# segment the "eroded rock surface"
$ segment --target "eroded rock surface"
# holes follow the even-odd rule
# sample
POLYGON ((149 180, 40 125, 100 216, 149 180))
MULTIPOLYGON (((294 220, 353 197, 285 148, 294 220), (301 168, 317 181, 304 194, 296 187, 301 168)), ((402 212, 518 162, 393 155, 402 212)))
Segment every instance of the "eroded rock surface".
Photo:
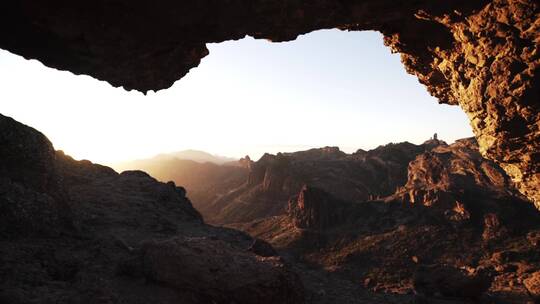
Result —
POLYGON ((335 225, 342 224, 343 220, 347 218, 345 211, 346 203, 339 201, 321 189, 310 187, 306 185, 301 190, 299 195, 290 199, 288 205, 288 214, 291 218, 295 226, 299 228, 304 228, 318 230, 325 230, 330 228, 335 225))
POLYGON ((204 0, 193 2, 165 0, 158 3, 127 0, 82 2, 68 1, 8 0, 0 5, 0 47, 29 58, 36 58, 48 66, 89 75, 109 82, 113 85, 142 91, 166 89, 200 63, 201 58, 209 54, 205 43, 244 38, 248 35, 273 41, 293 40, 299 35, 318 29, 337 28, 344 30, 376 30, 384 34, 386 44, 401 55, 406 71, 415 75, 440 102, 461 106, 469 117, 483 155, 498 162, 518 186, 521 192, 539 205, 540 199, 540 156, 539 75, 540 4, 536 0, 422 1, 408 1, 397 4, 389 0, 254 1, 250 0, 216 1, 204 0))
POLYGON ((240 186, 227 191, 216 199, 199 205, 199 211, 211 222, 221 224, 225 223, 246 222, 261 218, 283 214, 287 212, 289 198, 298 194, 304 185, 320 189, 341 200, 352 201, 366 200, 374 198, 387 196, 395 192, 396 188, 405 184, 407 180, 407 165, 420 153, 446 143, 437 140, 418 145, 412 144, 407 142, 383 145, 369 151, 360 150, 352 154, 347 154, 335 147, 326 147, 290 153, 265 154, 256 162, 249 162, 249 173, 246 181, 240 186))
POLYGON ((524 280, 524 284, 527 289, 527 290, 532 297, 533 297, 536 302, 540 302, 540 271, 539 271, 532 274, 528 278, 524 280))
MULTIPOLYGON (((272 217, 234 226, 268 241, 280 251, 288 252, 300 261, 319 266, 336 278, 344 278, 369 290, 379 292, 383 291, 405 295, 415 291, 418 303, 468 303, 472 301, 511 303, 525 303, 532 300, 537 288, 537 272, 540 268, 540 257, 537 246, 540 227, 540 215, 528 200, 511 187, 511 180, 495 162, 483 158, 480 154, 475 140, 469 137, 450 145, 438 145, 417 155, 409 164, 407 182, 392 195, 369 201, 343 201, 322 190, 303 188, 298 197, 290 201, 290 212, 285 216, 272 217)), ((318 296, 316 303, 325 303, 325 296, 318 296)), ((310 293, 318 293, 309 282, 310 293)))

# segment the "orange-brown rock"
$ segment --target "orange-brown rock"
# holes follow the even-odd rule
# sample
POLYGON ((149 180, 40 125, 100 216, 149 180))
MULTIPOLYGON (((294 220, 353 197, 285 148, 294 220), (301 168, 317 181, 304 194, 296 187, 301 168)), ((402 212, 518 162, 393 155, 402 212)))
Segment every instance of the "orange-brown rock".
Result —
POLYGON ((540 302, 540 271, 539 271, 532 273, 529 278, 525 279, 523 282, 529 293, 534 299, 536 303, 540 302))
POLYGON ((314 188, 318 188, 340 200, 351 201, 361 201, 390 195, 407 181, 407 166, 417 155, 435 147, 439 145, 447 145, 442 141, 436 141, 418 145, 406 142, 400 143, 392 143, 367 151, 361 151, 351 154, 347 154, 341 151, 336 147, 326 147, 290 153, 266 154, 259 160, 250 164, 248 178, 241 186, 231 189, 225 195, 221 195, 215 200, 199 205, 201 212, 209 221, 222 224, 227 223, 247 222, 259 218, 285 214, 288 207, 287 203, 292 196, 296 196, 306 184, 314 188))
POLYGON ((371 290, 405 294, 416 291, 419 303, 462 303, 482 299, 502 303, 525 303, 531 299, 521 282, 530 277, 529 289, 535 288, 532 273, 539 270, 540 260, 537 244, 540 215, 530 203, 511 187, 512 181, 495 162, 483 158, 478 151, 476 141, 470 137, 449 145, 440 145, 421 153, 408 165, 408 181, 390 196, 368 201, 343 201, 321 190, 304 188, 298 197, 289 201, 290 211, 287 216, 273 217, 235 226, 257 237, 267 240, 278 249, 298 256, 298 260, 319 266, 337 276, 341 275, 371 290))

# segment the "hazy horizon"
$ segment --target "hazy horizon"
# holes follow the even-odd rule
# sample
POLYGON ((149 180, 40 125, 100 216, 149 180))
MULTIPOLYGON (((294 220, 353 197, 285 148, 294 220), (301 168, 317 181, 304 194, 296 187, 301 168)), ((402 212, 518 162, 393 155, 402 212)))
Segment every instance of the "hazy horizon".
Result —
MULTIPOLYGON (((336 146, 321 146, 317 147, 297 145, 298 146, 293 145, 289 146, 268 146, 269 150, 256 155, 254 156, 247 154, 240 156, 230 156, 203 150, 195 149, 187 149, 176 151, 172 151, 162 152, 151 156, 133 159, 129 159, 108 163, 103 163, 105 164, 113 166, 134 161, 139 161, 172 154, 184 152, 200 152, 209 154, 212 156, 220 158, 228 158, 236 160, 249 156, 251 160, 256 161, 258 160, 266 153, 275 155, 279 153, 289 153, 300 152, 309 150, 336 146)), ((375 149, 378 147, 393 143, 396 144, 406 142, 413 143, 409 141, 402 141, 398 142, 387 142, 368 149, 362 149, 367 151, 375 149)), ((338 146, 339 150, 349 154, 351 154, 363 148, 354 149, 353 147, 347 150, 338 146)), ((452 144, 456 140, 467 138, 458 138, 452 141, 447 141, 438 135, 438 139, 445 141, 449 144, 452 144)), ((426 141, 433 137, 426 137, 426 141)), ((418 145, 422 142, 414 143, 418 145)), ((182 159, 189 159, 187 158, 179 158, 182 159)))
POLYGON ((76 158, 106 164, 148 158, 160 154, 192 149, 227 157, 240 158, 247 155, 256 160, 264 153, 290 152, 335 145, 348 154, 359 149, 368 150, 387 143, 408 141, 419 145, 437 131, 440 138, 449 142, 472 135, 467 117, 458 106, 439 105, 414 76, 405 73, 398 54, 392 54, 383 44, 381 34, 373 32, 341 32, 337 30, 324 30, 305 35, 292 42, 275 43, 249 38, 217 44, 209 44, 210 55, 203 59, 202 63, 170 89, 144 95, 135 91, 128 92, 87 76, 75 76, 71 73, 47 68, 35 60, 29 61, 5 51, 0 51, 0 79, 5 86, 0 103, 0 112, 39 130, 51 140, 56 148, 76 158))

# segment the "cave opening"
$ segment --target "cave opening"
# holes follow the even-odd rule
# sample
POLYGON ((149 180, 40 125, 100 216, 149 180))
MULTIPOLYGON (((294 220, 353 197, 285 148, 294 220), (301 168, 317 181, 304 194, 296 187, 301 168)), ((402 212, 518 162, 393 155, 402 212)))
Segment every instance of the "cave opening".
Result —
POLYGON ((289 152, 327 146, 338 146, 347 153, 370 149, 392 142, 410 141, 419 145, 435 132, 449 142, 472 135, 466 116, 458 107, 437 104, 415 77, 405 72, 398 54, 393 54, 383 44, 382 35, 377 32, 345 32, 337 30, 321 30, 300 37, 293 42, 273 43, 251 38, 208 45, 210 53, 199 66, 168 90, 150 93, 146 96, 134 91, 127 92, 86 76, 73 77, 70 73, 44 69, 35 61, 27 61, 4 51, 1 58, 4 68, 0 79, 5 83, 3 113, 34 127, 48 135, 56 147, 75 157, 109 165, 124 161, 150 157, 158 154, 189 149, 202 150, 235 158, 249 155, 256 160, 265 153, 289 152))
POLYGON ((123 0, 83 2, 7 1, 0 11, 0 47, 29 59, 37 59, 47 66, 106 81, 45 69, 38 63, 1 52, 1 112, 16 119, 0 115, 0 303, 47 301, 58 303, 250 303, 530 303, 540 301, 540 213, 534 208, 540 203, 538 86, 540 6, 533 0, 431 1, 282 1, 163 1, 156 3, 123 0), (136 158, 125 170, 98 165, 136 158), (122 87, 143 92, 168 89, 146 95, 112 88, 122 87))

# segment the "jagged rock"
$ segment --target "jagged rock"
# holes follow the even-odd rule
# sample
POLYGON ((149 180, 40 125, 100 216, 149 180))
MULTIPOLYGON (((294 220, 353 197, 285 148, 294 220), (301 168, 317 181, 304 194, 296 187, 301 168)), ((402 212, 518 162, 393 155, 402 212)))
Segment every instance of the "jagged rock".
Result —
POLYGON ((288 214, 292 219, 295 226, 299 228, 318 230, 322 230, 323 231, 335 225, 339 224, 346 218, 345 209, 348 205, 332 197, 327 193, 322 190, 305 185, 301 190, 298 196, 290 199, 288 205, 288 214))
POLYGON ((418 145, 406 142, 395 144, 390 144, 362 153, 347 154, 334 147, 327 147, 291 153, 266 154, 258 161, 251 164, 248 178, 245 183, 204 206, 200 206, 201 211, 209 221, 217 223, 234 223, 251 221, 260 218, 285 214, 287 207, 287 201, 293 196, 298 195, 303 185, 307 184, 322 189, 338 199, 349 201, 369 200, 389 195, 406 182, 407 178, 406 170, 407 166, 417 155, 437 146, 437 144, 418 145), (245 208, 245 202, 249 202, 250 208, 245 208))
MULTIPOLYGON (((373 201, 341 201, 321 192, 310 200, 296 198, 290 201, 291 211, 288 216, 271 217, 236 226, 256 237, 265 239, 280 251, 290 250, 311 265, 352 278, 354 284, 358 284, 359 274, 371 280, 366 288, 379 292, 406 294, 415 289, 424 295, 417 296, 418 303, 461 303, 471 301, 464 298, 479 298, 489 288, 495 273, 493 268, 498 272, 489 293, 495 303, 522 303, 528 298, 520 280, 538 268, 540 256, 534 244, 535 236, 540 224, 540 215, 531 204, 514 189, 509 178, 497 164, 481 157, 474 139, 464 139, 450 145, 441 144, 428 151, 421 151, 408 165, 408 181, 393 194, 373 201), (419 265, 434 265, 414 275, 419 265)), ((310 293, 316 293, 317 289, 312 286, 310 293)))
POLYGON ((238 0, 223 2, 204 0, 193 2, 163 1, 156 5, 140 1, 95 2, 90 4, 60 1, 50 3, 34 0, 17 1, 12 0, 3 2, 0 15, 0 47, 27 58, 38 59, 48 66, 88 75, 107 81, 113 85, 143 91, 168 88, 208 55, 206 43, 242 38, 248 35, 273 41, 287 41, 317 29, 336 28, 344 30, 376 30, 384 34, 386 43, 394 52, 400 52, 407 72, 414 74, 441 103, 461 106, 468 116, 483 155, 498 162, 515 182, 522 193, 535 202, 540 202, 540 144, 538 95, 540 58, 538 50, 540 6, 536 0, 414 1, 397 5, 390 0, 346 1, 321 0, 307 2, 238 0))
POLYGON ((393 196, 402 202, 435 208, 446 214, 449 219, 461 221, 466 220, 472 221, 482 228, 484 240, 490 240, 503 237, 509 231, 504 227, 508 224, 514 228, 523 231, 528 228, 520 223, 519 218, 526 212, 536 213, 519 194, 512 190, 513 183, 501 168, 494 162, 483 158, 478 151, 478 147, 474 138, 458 140, 453 145, 441 145, 420 155, 408 165, 408 182, 393 196))

